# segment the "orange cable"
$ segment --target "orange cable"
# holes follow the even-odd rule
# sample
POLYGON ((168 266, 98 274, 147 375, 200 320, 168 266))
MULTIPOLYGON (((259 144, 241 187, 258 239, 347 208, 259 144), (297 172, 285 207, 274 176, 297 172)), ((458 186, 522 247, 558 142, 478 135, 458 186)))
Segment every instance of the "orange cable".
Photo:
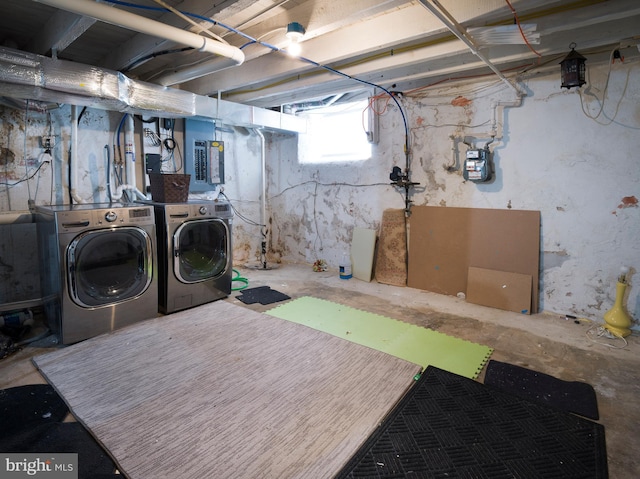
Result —
POLYGON ((516 23, 523 39, 528 47, 534 54, 538 56, 538 62, 542 56, 542 55, 533 48, 527 39, 526 36, 523 31, 515 9, 514 8, 511 4, 509 0, 505 0, 507 4, 512 12, 516 23))

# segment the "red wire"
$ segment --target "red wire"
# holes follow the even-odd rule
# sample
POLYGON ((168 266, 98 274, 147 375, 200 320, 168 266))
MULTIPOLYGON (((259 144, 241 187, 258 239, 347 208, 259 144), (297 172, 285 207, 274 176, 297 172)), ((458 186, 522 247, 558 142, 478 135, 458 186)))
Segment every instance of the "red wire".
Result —
POLYGON ((505 0, 512 12, 517 25, 523 39, 528 47, 532 52, 538 56, 538 61, 542 55, 534 49, 528 41, 525 34, 524 33, 520 24, 516 11, 512 5, 511 4, 509 0, 505 0))

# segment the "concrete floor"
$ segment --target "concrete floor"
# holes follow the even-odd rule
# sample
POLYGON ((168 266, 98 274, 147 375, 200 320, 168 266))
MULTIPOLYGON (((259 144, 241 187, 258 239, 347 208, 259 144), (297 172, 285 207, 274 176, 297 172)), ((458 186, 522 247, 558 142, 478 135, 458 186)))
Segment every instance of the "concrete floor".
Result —
MULTIPOLYGON (((586 321, 575 322, 558 315, 540 314, 529 316, 468 304, 462 299, 414 289, 365 282, 356 279, 340 280, 336 271, 315 273, 309 265, 280 265, 273 269, 237 268, 242 276, 249 279, 249 287, 267 285, 294 298, 305 296, 318 297, 436 330, 446 334, 488 346, 494 349, 491 359, 515 364, 570 381, 583 381, 593 385, 597 395, 601 424, 605 425, 609 472, 612 479, 640 478, 640 427, 640 409, 637 404, 640 399, 640 341, 636 334, 627 338, 629 345, 619 350, 610 346, 623 346, 619 341, 600 339, 609 346, 595 342, 586 335, 593 324, 586 321)), ((33 365, 29 359, 50 349, 46 347, 29 346, 0 361, 0 389, 19 385, 45 382, 33 365)), ((245 305, 235 298, 238 293, 234 291, 227 301, 259 311, 266 311, 275 305, 245 305)), ((483 371, 477 380, 483 380, 483 371)))

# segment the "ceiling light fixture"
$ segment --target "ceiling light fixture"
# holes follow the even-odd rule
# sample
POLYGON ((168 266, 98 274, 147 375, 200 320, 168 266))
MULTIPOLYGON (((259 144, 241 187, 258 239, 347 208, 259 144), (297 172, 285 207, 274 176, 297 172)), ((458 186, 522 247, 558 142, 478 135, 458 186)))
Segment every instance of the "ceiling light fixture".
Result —
POLYGON ((585 63, 587 58, 575 51, 576 44, 572 42, 569 46, 571 48, 571 52, 560 62, 561 66, 561 87, 569 89, 573 87, 580 87, 586 83, 585 77, 586 71, 585 63))
POLYGON ((296 22, 292 22, 287 25, 287 29, 286 36, 289 40, 289 45, 287 49, 288 53, 294 56, 299 56, 301 52, 300 42, 306 32, 304 28, 300 23, 296 22))

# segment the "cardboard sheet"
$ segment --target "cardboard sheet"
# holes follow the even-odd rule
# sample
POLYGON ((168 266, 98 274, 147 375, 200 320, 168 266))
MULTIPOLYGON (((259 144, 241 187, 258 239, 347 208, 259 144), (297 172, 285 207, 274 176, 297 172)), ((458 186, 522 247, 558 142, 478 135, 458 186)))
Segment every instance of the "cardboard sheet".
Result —
POLYGON ((532 279, 530 275, 470 267, 468 273, 466 301, 471 303, 524 314, 530 314, 532 279))
POLYGON ((530 275, 532 279, 530 313, 538 312, 539 255, 540 251, 540 211, 420 206, 413 206, 410 218, 410 240, 408 286, 443 294, 452 295, 467 291, 468 267, 474 267, 530 275))
POLYGON ((360 228, 354 228, 352 239, 351 251, 352 265, 352 271, 353 277, 370 283, 372 278, 374 257, 376 241, 376 230, 360 228))

